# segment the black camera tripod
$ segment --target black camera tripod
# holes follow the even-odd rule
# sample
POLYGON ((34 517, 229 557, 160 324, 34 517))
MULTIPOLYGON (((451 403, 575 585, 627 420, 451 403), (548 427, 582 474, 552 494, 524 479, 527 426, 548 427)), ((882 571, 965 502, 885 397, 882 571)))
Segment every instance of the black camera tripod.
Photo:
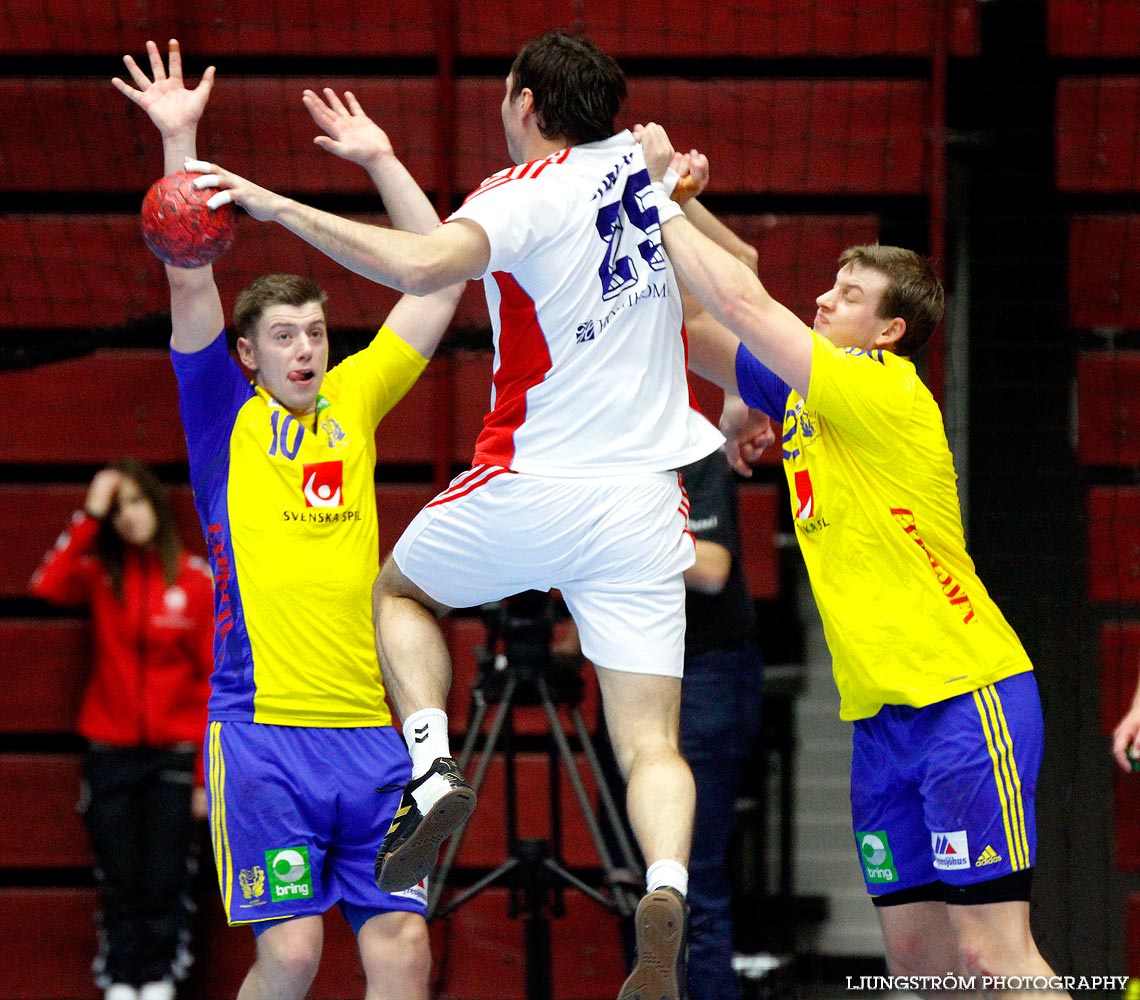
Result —
POLYGON ((643 873, 580 709, 584 689, 579 658, 553 656, 550 647, 554 621, 548 595, 530 591, 504 603, 483 606, 483 618, 488 634, 487 645, 479 651, 480 673, 471 693, 473 709, 458 764, 466 774, 490 705, 498 703, 470 784, 478 794, 496 749, 502 751, 505 771, 507 857, 499 866, 440 906, 441 895, 462 842, 465 826, 457 830, 429 883, 428 918, 445 917, 495 882, 505 881, 510 890, 510 917, 525 920, 526 1000, 552 1000, 550 918, 564 915, 562 890, 567 884, 624 918, 632 917, 641 896, 643 873), (551 728, 546 748, 549 765, 551 841, 519 838, 513 707, 542 705, 551 728), (565 769, 598 855, 608 893, 595 889, 566 868, 561 857, 562 836, 559 764, 565 769), (624 867, 615 864, 613 854, 589 798, 556 706, 567 706, 580 746, 595 780, 598 796, 624 867))

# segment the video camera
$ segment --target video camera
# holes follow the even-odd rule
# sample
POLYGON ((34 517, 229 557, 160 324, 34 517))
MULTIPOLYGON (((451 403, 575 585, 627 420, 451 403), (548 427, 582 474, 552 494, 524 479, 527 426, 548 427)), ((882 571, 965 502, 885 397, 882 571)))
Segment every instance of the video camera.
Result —
POLYGON ((539 705, 542 699, 534 681, 540 676, 544 679, 552 701, 561 704, 578 704, 582 701, 584 686, 581 671, 581 656, 554 653, 551 648, 555 619, 555 603, 548 593, 530 590, 501 601, 483 605, 480 610, 487 636, 486 644, 476 650, 480 672, 478 682, 489 702, 498 700, 512 670, 518 683, 513 698, 519 705, 539 705))

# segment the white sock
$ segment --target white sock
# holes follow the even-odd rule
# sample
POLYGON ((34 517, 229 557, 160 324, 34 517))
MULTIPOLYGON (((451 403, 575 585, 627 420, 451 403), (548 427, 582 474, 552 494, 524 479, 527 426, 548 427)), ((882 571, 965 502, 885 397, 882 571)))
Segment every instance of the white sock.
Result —
POLYGON ((404 720, 402 732, 412 760, 412 780, 426 773, 437 758, 451 756, 448 738, 448 723, 446 714, 442 709, 428 708, 413 713, 404 720))
POLYGON ((688 881, 688 872, 685 866, 676 861, 670 860, 660 860, 649 865, 646 874, 647 893, 666 887, 674 888, 683 898, 687 895, 688 881))

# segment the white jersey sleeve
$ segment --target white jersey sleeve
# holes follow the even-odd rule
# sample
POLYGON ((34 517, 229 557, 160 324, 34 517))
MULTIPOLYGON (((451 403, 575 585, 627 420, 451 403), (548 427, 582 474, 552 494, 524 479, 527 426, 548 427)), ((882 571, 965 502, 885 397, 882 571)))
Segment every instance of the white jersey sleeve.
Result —
POLYGON ((535 248, 556 237, 563 227, 567 202, 550 199, 548 190, 539 185, 506 183, 514 178, 502 176, 510 171, 489 178, 467 198, 464 205, 449 218, 466 218, 478 223, 487 235, 491 250, 489 263, 484 275, 497 271, 511 271, 535 248))

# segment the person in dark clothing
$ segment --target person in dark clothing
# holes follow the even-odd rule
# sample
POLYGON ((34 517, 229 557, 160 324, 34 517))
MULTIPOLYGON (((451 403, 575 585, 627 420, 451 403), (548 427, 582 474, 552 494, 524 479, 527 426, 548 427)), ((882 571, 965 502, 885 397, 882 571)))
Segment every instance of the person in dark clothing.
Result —
POLYGON ((688 960, 688 1000, 732 1000, 741 994, 732 966, 733 936, 727 857, 741 772, 760 726, 763 663, 756 641, 757 618, 741 566, 735 478, 721 451, 681 469, 683 484, 690 502, 689 524, 696 546, 696 564, 685 572, 686 606, 685 670, 682 683, 680 745, 696 782, 696 808, 689 873, 690 942, 688 960))

